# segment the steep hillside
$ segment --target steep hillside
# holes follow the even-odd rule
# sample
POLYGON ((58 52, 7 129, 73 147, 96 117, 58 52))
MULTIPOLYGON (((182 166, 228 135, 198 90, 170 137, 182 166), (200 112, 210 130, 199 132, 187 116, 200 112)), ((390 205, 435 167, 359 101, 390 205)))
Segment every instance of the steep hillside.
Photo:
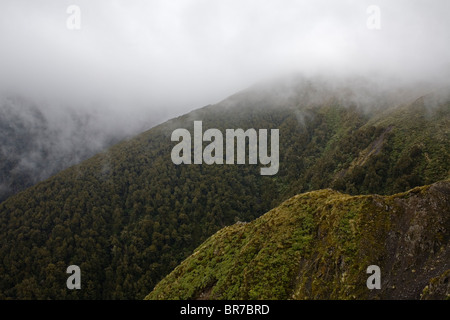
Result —
POLYGON ((193 254, 158 284, 145 299, 411 299, 428 298, 439 299, 450 298, 450 181, 444 181, 391 196, 351 196, 327 189, 297 195, 250 223, 238 223, 220 230, 196 249, 193 254), (381 271, 381 289, 369 290, 365 284, 369 275, 365 271, 369 265, 378 265, 381 271))
POLYGON ((415 95, 402 96, 403 103, 397 105, 382 92, 373 91, 370 100, 366 91, 334 89, 302 79, 262 85, 241 92, 215 105, 208 106, 162 124, 62 172, 47 180, 0 203, 0 298, 77 299, 143 299, 153 287, 206 239, 220 229, 240 221, 251 221, 298 193, 330 187, 353 194, 388 194, 405 191, 412 187, 448 178, 450 166, 450 102, 444 99, 431 108, 424 99, 420 103, 415 95), (171 141, 171 133, 178 128, 185 128, 192 132, 194 120, 203 120, 203 128, 232 129, 280 129, 280 170, 275 176, 260 176, 260 165, 174 165, 171 159, 171 151, 176 143, 171 141), (72 263, 81 267, 83 290, 66 290, 66 267, 72 263))
POLYGON ((125 132, 100 127, 99 115, 68 109, 65 113, 57 109, 58 112, 46 110, 44 113, 45 106, 36 105, 22 97, 5 97, 0 94, 0 135, 1 139, 0 150, 0 202, 13 195, 45 179, 58 172, 92 156, 110 146, 127 137, 125 132))

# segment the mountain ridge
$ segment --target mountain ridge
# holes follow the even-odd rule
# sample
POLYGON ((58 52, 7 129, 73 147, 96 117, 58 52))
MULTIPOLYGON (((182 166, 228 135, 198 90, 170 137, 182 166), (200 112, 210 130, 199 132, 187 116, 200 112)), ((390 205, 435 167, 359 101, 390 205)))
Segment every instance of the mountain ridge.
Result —
POLYGON ((429 117, 426 103, 417 111, 406 108, 390 121, 385 118, 398 108, 394 105, 384 118, 370 122, 378 113, 357 104, 348 104, 330 90, 323 98, 324 89, 289 80, 288 85, 257 87, 243 91, 215 105, 211 105, 163 123, 131 139, 122 142, 8 199, 0 205, 0 298, 33 299, 141 299, 200 244, 216 231, 237 221, 251 221, 298 193, 330 187, 351 194, 390 194, 405 191, 419 185, 429 184, 449 177, 450 103, 445 100, 435 106, 429 117), (174 128, 187 128, 191 133, 194 120, 202 120, 205 128, 216 128, 223 131, 228 128, 280 129, 280 170, 274 177, 260 176, 259 165, 234 166, 214 165, 174 165, 169 156, 175 143, 169 139, 174 128), (344 170, 393 123, 393 129, 384 136, 380 152, 336 179, 336 175, 344 170), (83 290, 70 291, 65 287, 67 265, 79 265, 83 275, 83 290))
POLYGON ((351 196, 328 189, 309 192, 295 196, 250 223, 238 223, 220 230, 203 243, 185 260, 156 286, 146 299, 239 299, 428 299, 450 299, 450 264, 450 231, 450 179, 427 186, 418 187, 406 192, 390 196, 369 195, 361 196, 351 196), (366 267, 377 264, 381 270, 381 290, 369 290, 366 286, 366 267), (441 294, 430 294, 430 287, 441 294))

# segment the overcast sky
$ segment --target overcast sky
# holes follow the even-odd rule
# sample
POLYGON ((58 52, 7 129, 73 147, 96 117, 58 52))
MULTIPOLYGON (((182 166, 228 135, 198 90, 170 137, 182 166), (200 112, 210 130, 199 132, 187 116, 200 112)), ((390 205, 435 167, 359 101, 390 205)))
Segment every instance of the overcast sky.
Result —
POLYGON ((64 99, 81 105, 93 102, 98 109, 103 104, 133 113, 144 109, 162 111, 171 116, 216 102, 259 81, 287 73, 299 72, 308 73, 353 74, 393 76, 409 80, 447 79, 450 68, 450 0, 414 1, 367 1, 315 0, 305 1, 283 0, 145 0, 66 0, 0 0, 0 90, 14 90, 31 95, 36 93, 57 99, 64 99), (373 14, 366 12, 370 4, 380 8, 380 29, 369 29, 366 22, 373 14), (80 7, 80 30, 69 30, 66 21, 75 22, 67 11, 70 4, 80 7))

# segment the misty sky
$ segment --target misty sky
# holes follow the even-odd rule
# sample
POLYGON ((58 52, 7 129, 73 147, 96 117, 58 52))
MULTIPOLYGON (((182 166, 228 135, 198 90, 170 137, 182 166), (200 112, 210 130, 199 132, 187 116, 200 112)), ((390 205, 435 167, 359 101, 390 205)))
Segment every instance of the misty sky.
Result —
POLYGON ((51 99, 60 99, 96 108, 106 105, 128 113, 157 110, 173 116, 220 100, 259 81, 288 73, 300 72, 305 73, 381 75, 399 78, 403 80, 447 80, 450 67, 450 0, 417 1, 367 1, 221 0, 147 0, 100 0, 40 1, 0 0, 0 91, 13 90, 23 94, 44 96, 51 99), (69 5, 78 5, 81 11, 80 30, 68 30, 67 23, 69 5), (366 11, 370 4, 380 7, 380 30, 370 30, 366 23, 370 15, 366 11))

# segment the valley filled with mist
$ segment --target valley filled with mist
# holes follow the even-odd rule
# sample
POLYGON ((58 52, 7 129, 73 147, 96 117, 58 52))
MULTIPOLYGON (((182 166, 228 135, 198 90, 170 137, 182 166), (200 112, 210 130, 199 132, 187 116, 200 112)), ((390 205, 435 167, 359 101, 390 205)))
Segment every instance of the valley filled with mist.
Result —
POLYGON ((130 1, 20 2, 6 0, 0 6, 0 213, 0 299, 26 300, 93 299, 203 300, 318 299, 449 299, 450 295, 450 58, 448 2, 398 1, 279 1, 130 1), (249 131, 260 134, 264 130, 280 134, 277 145, 267 143, 266 154, 276 155, 276 169, 263 176, 260 169, 272 165, 251 159, 250 150, 260 150, 262 143, 251 139, 249 131), (376 265, 381 271, 380 289, 369 289, 367 267, 376 265), (81 288, 70 288, 67 267, 76 265, 81 271, 81 288), (218 153, 227 131, 243 133, 227 147, 218 153), (202 162, 209 149, 216 162, 202 162), (233 162, 242 149, 246 160, 233 162), (193 128, 201 120, 201 133, 193 128))

